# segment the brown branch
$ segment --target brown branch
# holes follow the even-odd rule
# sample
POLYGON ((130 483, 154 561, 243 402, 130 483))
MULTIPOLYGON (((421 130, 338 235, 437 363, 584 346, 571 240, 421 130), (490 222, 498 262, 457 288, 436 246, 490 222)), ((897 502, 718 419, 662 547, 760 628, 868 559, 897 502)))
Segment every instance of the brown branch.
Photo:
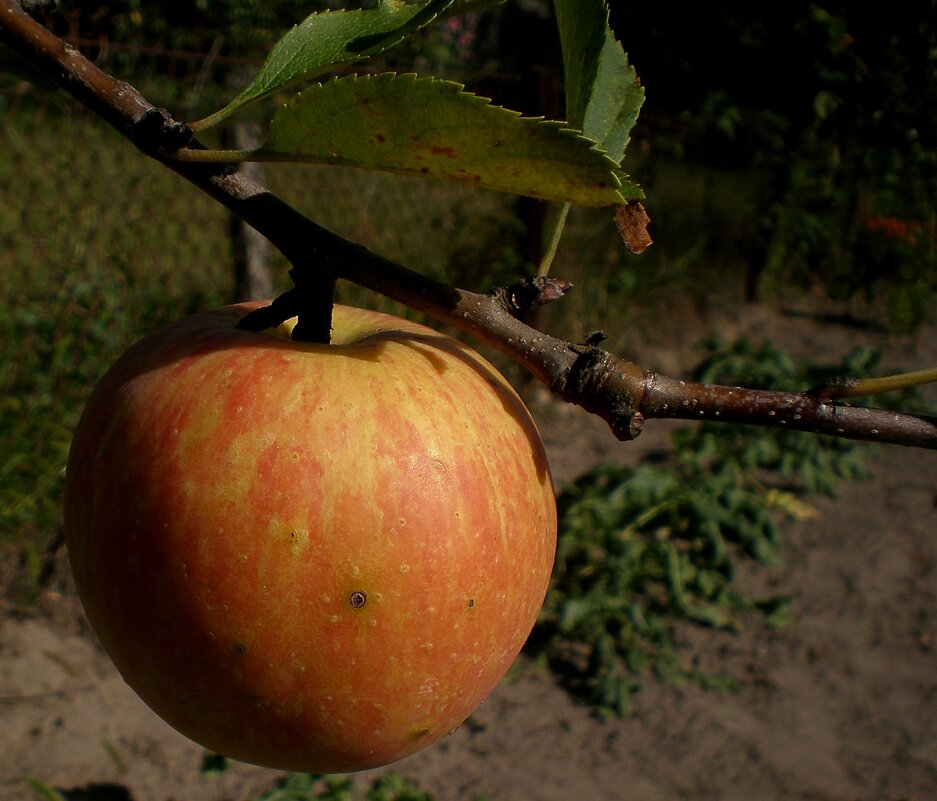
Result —
POLYGON ((873 408, 848 406, 824 401, 813 394, 746 389, 691 383, 649 373, 645 380, 645 395, 641 403, 641 411, 645 416, 659 418, 705 419, 783 428, 834 435, 845 438, 931 448, 937 448, 937 419, 873 408))
MULTIPOLYGON (((486 341, 524 367, 564 399, 604 418, 621 440, 638 435, 646 418, 709 419, 803 430, 845 437, 937 449, 937 421, 925 417, 834 404, 804 393, 785 393, 699 385, 650 373, 591 344, 577 345, 552 337, 522 323, 515 316, 518 303, 535 303, 561 295, 569 286, 559 280, 531 296, 524 291, 502 290, 483 295, 451 287, 412 271, 345 240, 320 227, 261 186, 224 166, 174 160, 171 152, 187 144, 189 130, 146 101, 133 87, 104 73, 68 45, 25 14, 14 0, 0 0, 0 40, 156 159, 199 187, 270 239, 295 266, 297 273, 333 274, 369 288, 486 341)), ((270 308, 271 320, 292 307, 289 301, 270 308)))

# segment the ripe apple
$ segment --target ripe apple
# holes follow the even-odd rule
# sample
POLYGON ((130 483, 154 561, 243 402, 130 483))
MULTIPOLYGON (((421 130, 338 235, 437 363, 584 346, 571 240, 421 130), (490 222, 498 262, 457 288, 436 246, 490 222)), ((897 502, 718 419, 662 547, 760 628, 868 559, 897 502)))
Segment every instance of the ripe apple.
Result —
POLYGON ((538 615, 552 570, 556 533, 556 505, 542 442, 525 406, 493 367, 465 345, 420 325, 378 313, 336 306, 330 346, 292 341, 289 322, 270 332, 250 333, 235 326, 252 305, 244 304, 193 315, 145 338, 123 355, 99 383, 77 427, 67 468, 64 520, 71 565, 89 621, 128 684, 166 721, 204 746, 236 759, 280 769, 314 772, 351 771, 388 763, 418 750, 456 728, 492 690, 520 650, 538 615))

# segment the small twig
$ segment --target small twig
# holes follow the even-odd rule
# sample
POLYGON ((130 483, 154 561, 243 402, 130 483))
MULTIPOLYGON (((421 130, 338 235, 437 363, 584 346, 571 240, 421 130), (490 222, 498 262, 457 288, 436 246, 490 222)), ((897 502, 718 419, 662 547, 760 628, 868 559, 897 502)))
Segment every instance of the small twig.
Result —
POLYGON ((746 389, 681 381, 655 374, 647 374, 646 393, 641 402, 641 410, 647 417, 716 420, 725 422, 750 424, 833 435, 844 438, 937 449, 937 419, 881 409, 849 406, 826 401, 812 394, 746 389))
POLYGON ((840 399, 870 396, 907 389, 925 384, 937 382, 937 369, 924 370, 873 378, 839 378, 810 390, 810 394, 824 401, 840 399))
POLYGON ((523 318, 538 308, 561 299, 573 288, 573 284, 568 281, 539 275, 532 277, 527 277, 507 287, 498 287, 490 291, 489 295, 500 301, 511 315, 518 318, 523 318))
MULTIPOLYGON (((250 150, 220 149, 185 149, 181 148, 171 155, 175 160, 192 162, 233 164, 240 162, 253 161, 257 162, 264 161, 273 161, 277 159, 264 159, 250 150)), ((190 129, 195 133, 199 130, 194 124, 189 124, 190 129)))
POLYGON ((546 276, 549 272, 558 249, 571 204, 565 203, 559 209, 551 224, 549 239, 546 250, 537 271, 537 276, 546 276))

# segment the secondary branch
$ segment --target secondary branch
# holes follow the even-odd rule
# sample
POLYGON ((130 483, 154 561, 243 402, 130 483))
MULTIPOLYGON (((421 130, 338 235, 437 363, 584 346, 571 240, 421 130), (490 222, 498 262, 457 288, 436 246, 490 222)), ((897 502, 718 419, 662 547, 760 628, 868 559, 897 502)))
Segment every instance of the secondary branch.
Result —
POLYGON ((650 373, 595 346, 566 342, 527 326, 515 317, 514 292, 501 290, 483 295, 445 285, 379 256, 324 229, 256 183, 220 164, 189 162, 172 157, 183 146, 198 148, 187 128, 147 101, 133 87, 108 75, 23 12, 15 0, 0 0, 0 40, 153 157, 216 199, 264 235, 284 253, 297 271, 339 276, 373 290, 486 341, 524 367, 564 399, 604 418, 620 440, 638 435, 646 418, 708 419, 811 431, 844 437, 937 449, 937 421, 925 417, 836 404, 807 393, 785 393, 700 385, 650 373))

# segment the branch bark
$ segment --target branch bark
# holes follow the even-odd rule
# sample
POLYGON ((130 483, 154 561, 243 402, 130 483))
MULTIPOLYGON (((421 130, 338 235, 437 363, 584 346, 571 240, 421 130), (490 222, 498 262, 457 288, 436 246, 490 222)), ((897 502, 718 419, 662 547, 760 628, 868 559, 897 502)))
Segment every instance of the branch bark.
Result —
MULTIPOLYGON (((937 420, 921 416, 837 404, 807 393, 786 393, 696 384, 651 373, 592 344, 580 345, 561 340, 527 326, 518 319, 517 297, 524 297, 524 291, 500 289, 484 295, 442 284, 371 252, 322 228, 249 178, 222 165, 180 161, 171 156, 180 147, 200 147, 183 124, 175 122, 166 111, 152 106, 134 87, 101 71, 78 52, 24 13, 15 0, 0 0, 0 40, 136 144, 138 148, 200 188, 265 236, 289 259, 298 275, 337 276, 369 288, 487 342, 532 373, 560 397, 606 419, 617 438, 625 440, 638 436, 646 418, 707 419, 809 431, 856 439, 937 449, 937 420)), ((270 308, 274 317, 290 303, 270 308)))

